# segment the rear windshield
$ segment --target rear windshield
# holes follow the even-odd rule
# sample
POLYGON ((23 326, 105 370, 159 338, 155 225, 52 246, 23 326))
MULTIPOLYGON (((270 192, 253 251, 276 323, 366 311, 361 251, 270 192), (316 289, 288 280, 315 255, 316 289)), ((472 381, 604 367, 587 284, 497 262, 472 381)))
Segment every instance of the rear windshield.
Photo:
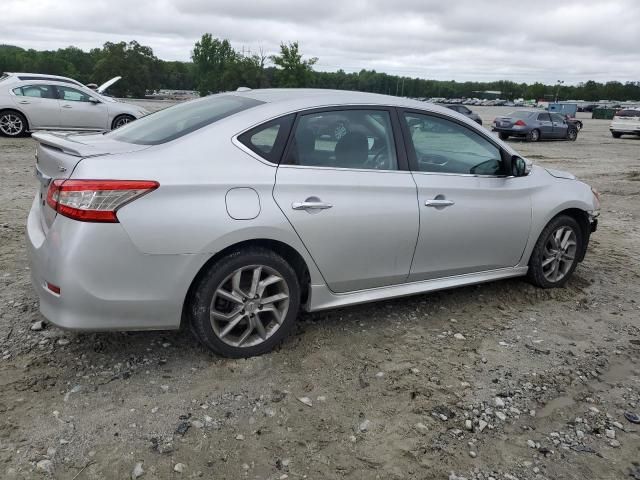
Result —
POLYGON ((519 119, 524 119, 529 117, 536 113, 537 112, 525 111, 514 111, 507 115, 507 117, 519 119))
POLYGON ((616 116, 621 117, 640 117, 640 110, 628 109, 625 110, 617 111, 616 116))
POLYGON ((123 142, 144 145, 155 145, 168 142, 192 132, 239 112, 265 103, 254 99, 231 95, 217 95, 180 104, 149 115, 107 134, 110 138, 123 142))

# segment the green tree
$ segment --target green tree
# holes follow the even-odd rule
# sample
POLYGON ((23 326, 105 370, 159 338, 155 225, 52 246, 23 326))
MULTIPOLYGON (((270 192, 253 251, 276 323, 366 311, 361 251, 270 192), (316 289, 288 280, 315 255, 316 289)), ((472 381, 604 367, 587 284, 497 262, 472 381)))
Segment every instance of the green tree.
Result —
POLYGON ((220 92, 232 87, 238 82, 238 76, 239 72, 238 65, 240 58, 238 54, 232 47, 229 41, 225 39, 221 40, 217 38, 213 38, 210 33, 205 33, 195 45, 191 56, 195 67, 197 79, 197 88, 201 95, 220 92))
POLYGON ((299 45, 297 41, 286 44, 281 42, 280 55, 273 55, 269 58, 275 64, 278 69, 276 79, 279 87, 288 88, 305 87, 311 85, 313 78, 313 66, 318 60, 316 57, 305 60, 302 59, 302 55, 299 50, 299 45))

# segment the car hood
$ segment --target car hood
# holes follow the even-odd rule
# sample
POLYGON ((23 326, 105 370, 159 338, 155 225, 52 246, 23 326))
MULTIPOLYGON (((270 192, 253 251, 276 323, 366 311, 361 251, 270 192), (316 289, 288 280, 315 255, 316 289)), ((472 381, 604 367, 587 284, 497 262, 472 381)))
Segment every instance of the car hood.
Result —
POLYGON ((108 88, 117 82, 122 78, 121 76, 117 76, 113 78, 104 83, 97 88, 96 91, 101 94, 105 92, 108 88))
POLYGON ((547 172, 551 175, 557 178, 565 179, 574 180, 576 179, 575 175, 572 174, 564 171, 547 168, 546 167, 547 172))

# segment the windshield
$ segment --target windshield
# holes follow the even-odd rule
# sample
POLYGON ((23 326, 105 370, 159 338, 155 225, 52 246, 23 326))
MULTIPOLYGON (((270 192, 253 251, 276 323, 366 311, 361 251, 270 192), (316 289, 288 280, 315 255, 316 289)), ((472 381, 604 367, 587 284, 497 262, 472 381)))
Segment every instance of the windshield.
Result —
POLYGON ((144 145, 155 145, 168 142, 192 132, 210 124, 239 112, 265 103, 257 100, 233 95, 216 95, 184 103, 159 111, 106 134, 115 140, 123 142, 144 145))

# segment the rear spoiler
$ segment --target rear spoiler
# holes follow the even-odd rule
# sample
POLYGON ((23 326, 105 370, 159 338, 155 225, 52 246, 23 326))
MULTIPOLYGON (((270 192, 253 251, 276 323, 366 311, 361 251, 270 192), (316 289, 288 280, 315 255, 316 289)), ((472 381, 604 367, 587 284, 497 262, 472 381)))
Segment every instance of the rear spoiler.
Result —
POLYGON ((60 151, 70 155, 83 158, 104 155, 110 152, 92 145, 85 144, 71 138, 77 133, 63 133, 41 132, 36 132, 30 135, 42 145, 42 146, 60 151))

